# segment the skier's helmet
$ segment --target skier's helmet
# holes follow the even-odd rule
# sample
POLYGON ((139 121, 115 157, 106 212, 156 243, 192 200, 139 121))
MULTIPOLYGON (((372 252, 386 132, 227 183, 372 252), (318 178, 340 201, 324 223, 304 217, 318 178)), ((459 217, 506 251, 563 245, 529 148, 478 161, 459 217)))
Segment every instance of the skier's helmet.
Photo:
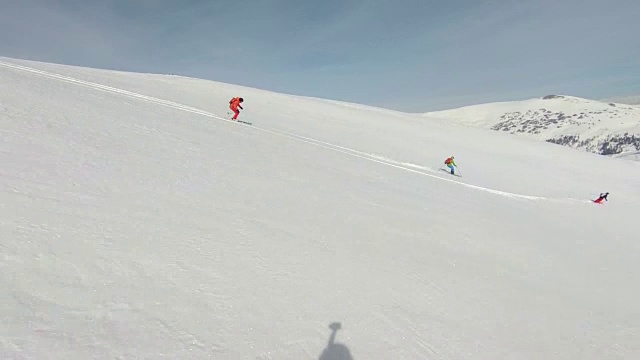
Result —
POLYGON ((239 99, 240 102, 243 102, 244 100, 241 96, 239 99))

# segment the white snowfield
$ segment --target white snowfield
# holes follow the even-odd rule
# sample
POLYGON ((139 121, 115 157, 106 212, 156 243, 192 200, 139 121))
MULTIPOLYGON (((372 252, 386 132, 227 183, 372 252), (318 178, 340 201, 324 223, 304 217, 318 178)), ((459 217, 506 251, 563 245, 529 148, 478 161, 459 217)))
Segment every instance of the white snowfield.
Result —
POLYGON ((629 160, 635 160, 635 156, 640 150, 640 106, 592 100, 562 95, 550 95, 541 98, 519 101, 493 103, 469 106, 461 108, 422 114, 423 118, 458 125, 477 127, 528 136, 539 140, 550 141, 604 155, 614 154, 618 157, 625 157, 629 160))
POLYGON ((0 335, 0 359, 218 359, 640 359, 640 223, 640 164, 510 135, 428 121, 414 115, 326 100, 286 95, 244 87, 182 77, 116 72, 0 58, 0 335), (235 95, 245 98, 240 118, 253 126, 228 121, 228 100, 235 95), (454 154, 463 178, 439 170, 445 158, 454 154), (600 206, 589 201, 606 190, 610 201, 600 206))

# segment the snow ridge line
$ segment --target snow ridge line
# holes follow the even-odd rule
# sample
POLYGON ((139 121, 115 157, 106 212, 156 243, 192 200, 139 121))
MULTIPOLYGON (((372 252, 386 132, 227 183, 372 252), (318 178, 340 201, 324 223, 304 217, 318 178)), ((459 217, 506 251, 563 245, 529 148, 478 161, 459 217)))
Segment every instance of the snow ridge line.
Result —
POLYGON ((16 69, 37 74, 46 77, 78 85, 123 95, 134 98, 136 98, 150 102, 163 105, 177 109, 186 111, 206 116, 217 118, 225 121, 226 119, 219 117, 205 111, 181 104, 137 93, 104 85, 57 74, 20 65, 2 62, 0 60, 0 66, 16 69))
MULTIPOLYGON (((545 200, 546 198, 537 196, 518 194, 483 187, 462 182, 428 173, 425 171, 434 172, 434 170, 413 164, 401 162, 373 154, 363 152, 338 145, 281 130, 267 128, 255 126, 249 128, 272 134, 289 138, 298 141, 314 145, 352 156, 425 176, 452 183, 472 189, 506 197, 529 200, 545 200)), ((242 125, 236 122, 206 111, 178 103, 149 96, 100 84, 29 67, 0 61, 0 66, 32 73, 60 81, 135 98, 152 103, 169 107, 236 124, 242 125)))

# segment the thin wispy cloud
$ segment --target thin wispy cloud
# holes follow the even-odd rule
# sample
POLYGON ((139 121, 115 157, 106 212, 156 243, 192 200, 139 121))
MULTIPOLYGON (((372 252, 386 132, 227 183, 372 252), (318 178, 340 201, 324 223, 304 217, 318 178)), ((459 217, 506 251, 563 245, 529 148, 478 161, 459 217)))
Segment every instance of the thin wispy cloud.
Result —
POLYGON ((146 0, 142 1, 117 0, 98 2, 70 0, 22 0, 18 2, 3 1, 0 17, 0 55, 4 56, 122 70, 179 74, 262 88, 281 92, 357 102, 408 111, 423 111, 490 101, 499 101, 539 96, 552 92, 595 98, 640 94, 640 51, 636 38, 640 31, 640 3, 631 0, 501 1, 455 1, 403 0, 395 1, 333 0, 304 2, 292 0, 253 0, 243 2, 146 0))

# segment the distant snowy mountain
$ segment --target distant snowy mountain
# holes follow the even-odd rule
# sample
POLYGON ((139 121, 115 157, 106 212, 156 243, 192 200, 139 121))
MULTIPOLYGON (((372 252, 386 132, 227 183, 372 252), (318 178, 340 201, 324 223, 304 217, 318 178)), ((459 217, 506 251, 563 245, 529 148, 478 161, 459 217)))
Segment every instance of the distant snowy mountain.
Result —
POLYGON ((603 101, 607 102, 611 102, 624 104, 633 105, 640 105, 640 95, 636 95, 634 96, 616 97, 603 100, 603 101))
POLYGON ((549 142, 572 147, 603 155, 613 155, 637 160, 640 149, 640 106, 609 103, 562 95, 549 95, 544 97, 523 101, 493 103, 478 105, 443 111, 425 113, 424 117, 440 120, 445 120, 459 124, 524 135, 549 142))

